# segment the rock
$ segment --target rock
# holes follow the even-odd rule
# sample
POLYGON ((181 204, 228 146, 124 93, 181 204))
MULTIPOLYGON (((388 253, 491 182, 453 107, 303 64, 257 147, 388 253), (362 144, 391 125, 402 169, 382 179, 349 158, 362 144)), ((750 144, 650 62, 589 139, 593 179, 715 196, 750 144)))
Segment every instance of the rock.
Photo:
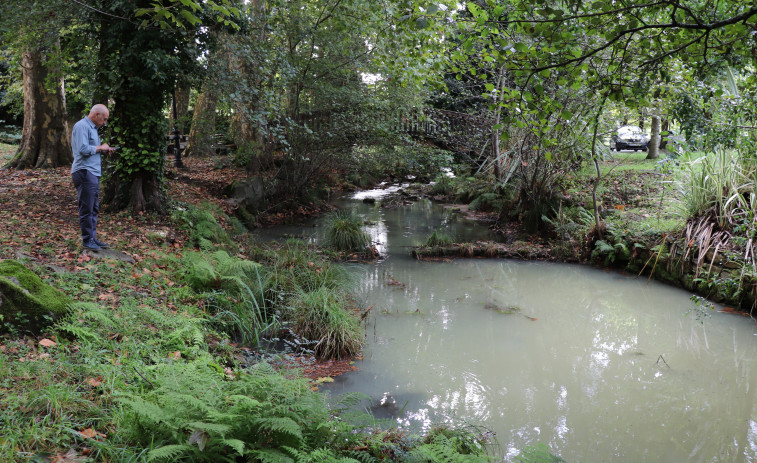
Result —
POLYGON ((266 197, 265 185, 261 177, 256 176, 236 181, 228 187, 226 192, 230 202, 247 211, 252 214, 254 214, 261 210, 265 204, 265 195, 266 197))
POLYGON ((40 277, 20 263, 14 260, 1 260, 0 265, 0 331, 4 331, 10 326, 26 329, 33 331, 38 331, 67 313, 72 302, 68 297, 59 290, 44 282, 40 277))

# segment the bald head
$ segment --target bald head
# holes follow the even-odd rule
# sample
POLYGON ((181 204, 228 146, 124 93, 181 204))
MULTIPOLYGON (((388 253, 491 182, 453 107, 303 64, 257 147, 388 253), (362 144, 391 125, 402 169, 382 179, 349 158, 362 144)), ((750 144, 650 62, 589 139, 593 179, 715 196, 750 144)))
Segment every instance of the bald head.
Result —
POLYGON ((101 104, 95 104, 91 109, 87 117, 94 123, 97 128, 101 127, 107 123, 109 116, 109 110, 105 105, 101 104))

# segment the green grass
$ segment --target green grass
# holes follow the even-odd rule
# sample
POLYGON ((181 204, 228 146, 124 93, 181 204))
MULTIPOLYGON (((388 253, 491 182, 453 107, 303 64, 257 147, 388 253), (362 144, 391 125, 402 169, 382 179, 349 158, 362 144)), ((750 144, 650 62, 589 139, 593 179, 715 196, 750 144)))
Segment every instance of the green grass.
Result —
MULTIPOLYGON (((626 171, 637 172, 654 171, 659 160, 664 159, 664 155, 661 155, 659 159, 655 160, 646 160, 647 152, 613 152, 600 162, 600 170, 603 176, 607 175, 611 172, 622 172, 626 171)), ((581 171, 582 176, 596 177, 596 170, 593 163, 587 163, 581 171)))
POLYGON ((361 218, 350 213, 340 211, 333 214, 326 219, 326 244, 340 252, 360 252, 365 250, 370 243, 370 237, 362 228, 363 224, 361 218))
POLYGON ((307 339, 318 340, 314 351, 320 356, 338 358, 356 355, 361 349, 363 344, 362 331, 358 321, 347 309, 347 301, 338 293, 327 288, 320 288, 314 291, 304 292, 298 295, 294 302, 294 313, 296 331, 301 334, 307 339))
POLYGON ((455 240, 449 235, 442 230, 434 230, 427 238, 425 242, 425 246, 431 246, 429 247, 438 246, 444 246, 452 244, 455 240))
POLYGON ((0 167, 4 165, 12 159, 18 149, 18 145, 10 144, 0 143, 0 167))

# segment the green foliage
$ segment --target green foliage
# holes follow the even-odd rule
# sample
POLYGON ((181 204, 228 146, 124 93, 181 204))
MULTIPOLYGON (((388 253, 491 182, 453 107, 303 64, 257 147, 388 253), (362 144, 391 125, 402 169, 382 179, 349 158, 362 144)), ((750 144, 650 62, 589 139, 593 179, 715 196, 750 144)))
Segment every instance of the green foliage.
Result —
POLYGON ((710 301, 703 297, 695 295, 691 295, 690 299, 695 306, 684 313, 684 316, 688 316, 689 314, 694 313, 695 317, 700 323, 704 324, 705 319, 712 316, 712 312, 714 309, 714 304, 710 301))
POLYGON ((452 244, 454 241, 452 237, 447 234, 442 230, 434 230, 427 238, 425 242, 425 246, 444 246, 452 244))
POLYGON ((343 289, 349 281, 348 274, 344 268, 329 261, 313 247, 309 246, 301 240, 290 239, 281 244, 277 244, 267 248, 258 248, 258 253, 254 256, 257 261, 269 264, 271 268, 267 275, 266 287, 271 289, 275 294, 272 298, 280 298, 295 294, 301 291, 308 292, 322 288, 335 289, 343 289))
POLYGON ((350 167, 352 178, 361 179, 366 177, 375 179, 388 177, 401 178, 412 176, 418 181, 426 182, 438 177, 444 170, 452 167, 453 159, 452 154, 448 151, 438 149, 420 145, 373 145, 371 146, 358 146, 353 148, 352 153, 353 163, 350 167))
POLYGON ((264 280, 260 264, 231 256, 225 251, 220 250, 212 253, 202 253, 190 252, 184 255, 183 271, 185 280, 191 287, 200 292, 219 291, 228 297, 208 297, 220 305, 215 307, 211 306, 218 322, 233 331, 229 334, 241 335, 243 341, 248 342, 257 341, 258 334, 266 329, 271 322, 263 284, 264 280))
POLYGON ((235 379, 225 379, 213 370, 194 363, 159 366, 153 369, 155 388, 147 394, 139 395, 128 394, 118 400, 124 405, 121 426, 130 438, 152 448, 148 456, 150 461, 190 459, 199 462, 233 461, 238 457, 264 459, 291 454, 306 454, 334 441, 336 437, 326 424, 330 420, 328 407, 323 396, 311 391, 307 382, 300 379, 287 379, 265 364, 258 364, 235 379))
POLYGON ((472 201, 469 206, 471 210, 485 212, 499 212, 503 206, 504 202, 500 195, 493 193, 484 193, 472 201))
POLYGON ((363 344, 362 333, 358 320, 347 308, 347 302, 342 295, 324 287, 315 290, 299 293, 293 303, 295 315, 295 331, 307 339, 319 340, 314 349, 317 355, 329 358, 338 358, 355 355, 359 352, 363 344))
POLYGON ((605 267, 614 263, 627 262, 630 258, 631 254, 629 246, 623 233, 614 227, 608 226, 606 231, 608 236, 603 240, 597 240, 594 244, 594 248, 591 254, 591 259, 603 259, 605 267))
POLYGON ((370 243, 370 237, 362 228, 362 221, 360 217, 348 212, 338 211, 330 216, 326 221, 326 244, 341 252, 360 252, 365 250, 370 243))
POLYGON ((440 175, 437 179, 433 184, 430 191, 432 195, 450 195, 453 191, 453 187, 451 179, 446 175, 440 175))
POLYGON ((16 145, 20 144, 21 137, 21 133, 19 129, 14 127, 6 126, 0 126, 0 143, 16 145))
POLYGON ((185 205, 181 207, 177 207, 173 212, 173 219, 182 224, 181 227, 189 232, 189 241, 196 248, 207 251, 216 249, 218 247, 230 247, 232 242, 227 232, 217 221, 214 214, 221 214, 222 212, 214 208, 210 204, 206 203, 198 207, 191 205, 185 205))

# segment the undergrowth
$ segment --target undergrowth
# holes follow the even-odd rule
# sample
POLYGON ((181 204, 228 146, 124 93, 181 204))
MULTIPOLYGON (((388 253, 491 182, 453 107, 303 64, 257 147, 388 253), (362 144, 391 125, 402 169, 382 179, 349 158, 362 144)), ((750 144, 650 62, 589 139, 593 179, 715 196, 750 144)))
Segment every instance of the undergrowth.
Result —
POLYGON ((359 324, 350 313, 345 269, 328 261, 321 252, 298 241, 232 252, 228 236, 220 232, 214 213, 193 210, 181 215, 186 225, 204 223, 192 242, 196 249, 184 249, 181 256, 156 252, 133 265, 94 259, 76 272, 44 275, 50 281, 77 301, 67 315, 38 337, 16 333, 0 337, 0 461, 101 461, 124 462, 173 461, 218 462, 246 461, 319 462, 408 462, 487 461, 487 447, 464 428, 420 436, 397 430, 382 431, 369 415, 356 419, 349 407, 329 406, 324 396, 313 390, 313 385, 294 371, 277 371, 271 364, 250 362, 233 343, 241 336, 252 339, 274 323, 293 325, 324 343, 315 350, 324 355, 347 355, 356 353, 363 339, 359 324))

